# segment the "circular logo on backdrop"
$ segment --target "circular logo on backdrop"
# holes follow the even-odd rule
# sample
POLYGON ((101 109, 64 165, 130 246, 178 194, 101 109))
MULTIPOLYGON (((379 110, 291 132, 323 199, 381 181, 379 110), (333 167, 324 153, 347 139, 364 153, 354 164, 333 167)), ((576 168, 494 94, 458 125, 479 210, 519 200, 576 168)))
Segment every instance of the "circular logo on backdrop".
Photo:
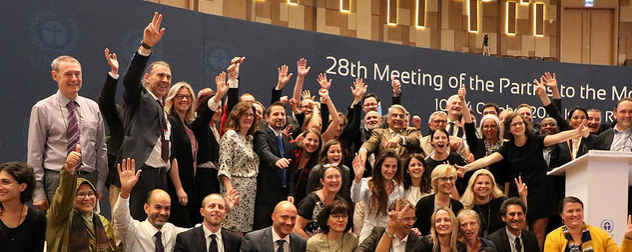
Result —
POLYGON ((614 230, 614 221, 610 219, 605 219, 601 222, 600 226, 602 229, 609 233, 612 233, 614 230))
POLYGON ((69 52, 74 50, 77 46, 79 36, 76 27, 76 23, 70 19, 60 17, 53 13, 45 11, 34 15, 31 20, 30 29, 30 34, 33 44, 43 50, 47 50, 61 52, 69 52))

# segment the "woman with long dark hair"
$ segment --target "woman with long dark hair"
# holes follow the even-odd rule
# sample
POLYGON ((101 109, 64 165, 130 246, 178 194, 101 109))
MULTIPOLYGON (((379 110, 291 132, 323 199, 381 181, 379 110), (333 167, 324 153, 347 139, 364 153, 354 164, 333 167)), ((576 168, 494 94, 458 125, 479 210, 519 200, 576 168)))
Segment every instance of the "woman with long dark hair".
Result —
POLYGON ((364 204, 364 222, 359 239, 361 243, 370 233, 374 227, 386 227, 387 219, 387 207, 398 198, 404 197, 404 191, 401 185, 403 178, 403 172, 397 154, 389 150, 385 150, 377 157, 372 174, 372 178, 362 178, 366 164, 358 154, 353 162, 353 166, 355 177, 351 189, 351 201, 358 202, 362 201, 364 204))
POLYGON ((322 142, 320 132, 314 128, 310 128, 303 132, 299 138, 299 144, 292 150, 290 155, 291 159, 290 166, 293 171, 294 181, 294 202, 301 202, 309 192, 307 190, 308 179, 311 169, 317 164, 322 142))
POLYGON ((431 173, 429 169, 427 169, 422 154, 414 153, 405 161, 404 166, 404 175, 403 184, 405 197, 413 206, 423 197, 432 193, 432 187, 430 175, 431 173))
POLYGON ((344 155, 341 143, 337 140, 332 139, 326 142, 323 147, 320 154, 319 164, 313 167, 309 173, 306 191, 308 193, 315 191, 321 187, 320 182, 320 178, 321 170, 331 166, 335 166, 340 169, 342 180, 341 190, 337 194, 346 200, 349 199, 351 177, 351 170, 344 164, 344 155))

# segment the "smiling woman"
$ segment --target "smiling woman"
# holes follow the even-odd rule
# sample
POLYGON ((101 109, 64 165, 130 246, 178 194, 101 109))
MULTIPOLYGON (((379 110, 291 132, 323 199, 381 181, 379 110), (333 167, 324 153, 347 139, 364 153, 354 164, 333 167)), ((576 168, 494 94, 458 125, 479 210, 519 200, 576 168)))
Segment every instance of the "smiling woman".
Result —
POLYGON ((318 224, 323 232, 310 238, 307 243, 307 252, 328 251, 334 251, 349 252, 354 251, 358 244, 358 240, 356 236, 348 231, 350 229, 349 220, 350 209, 344 201, 337 200, 327 206, 317 215, 318 224))
POLYGON ((463 205, 457 200, 450 197, 451 193, 454 189, 454 185, 456 178, 456 169, 450 165, 439 165, 431 172, 431 181, 433 189, 435 193, 424 197, 418 201, 415 207, 416 211, 415 213, 417 221, 415 222, 414 227, 419 229, 422 235, 426 235, 430 234, 432 224, 430 221, 430 215, 437 209, 441 207, 447 208, 454 212, 457 212, 463 209, 463 205))

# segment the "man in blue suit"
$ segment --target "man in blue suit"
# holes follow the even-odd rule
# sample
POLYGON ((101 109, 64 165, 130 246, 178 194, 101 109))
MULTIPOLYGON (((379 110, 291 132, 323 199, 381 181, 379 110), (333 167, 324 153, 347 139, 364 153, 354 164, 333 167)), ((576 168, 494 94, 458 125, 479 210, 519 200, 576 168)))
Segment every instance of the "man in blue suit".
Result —
POLYGON ((209 194, 204 198, 200 212, 204 218, 203 224, 201 226, 179 234, 176 239, 175 251, 205 252, 209 251, 220 252, 235 252, 240 250, 242 241, 240 236, 222 228, 221 224, 226 215, 229 204, 220 194, 209 194))
POLYGON ((269 227, 251 232, 246 234, 244 242, 241 248, 241 252, 288 252, 305 251, 307 241, 302 237, 292 232, 293 229, 296 223, 297 213, 296 207, 290 201, 281 201, 276 206, 272 215, 273 224, 269 227))

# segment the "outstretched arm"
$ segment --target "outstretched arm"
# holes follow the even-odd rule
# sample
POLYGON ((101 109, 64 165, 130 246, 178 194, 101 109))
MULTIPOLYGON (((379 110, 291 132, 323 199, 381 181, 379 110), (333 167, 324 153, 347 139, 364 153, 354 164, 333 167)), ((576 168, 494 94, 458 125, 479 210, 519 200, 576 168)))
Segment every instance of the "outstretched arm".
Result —
POLYGON ((490 155, 479 159, 475 161, 464 166, 455 165, 456 168, 458 168, 458 172, 457 172, 460 177, 463 177, 464 174, 470 171, 473 171, 481 168, 486 167, 492 164, 503 160, 503 156, 497 152, 495 152, 490 155))
POLYGON ((583 120, 581 125, 576 129, 564 131, 553 135, 549 135, 544 138, 544 146, 547 147, 557 143, 563 142, 574 137, 578 136, 587 137, 590 133, 587 127, 586 126, 586 122, 587 121, 583 120))
POLYGON ((311 67, 307 67, 307 60, 303 58, 301 58, 297 63, 297 76, 295 85, 293 93, 293 98, 298 102, 302 101, 301 100, 301 94, 303 87, 304 79, 307 74, 308 74, 311 67))

